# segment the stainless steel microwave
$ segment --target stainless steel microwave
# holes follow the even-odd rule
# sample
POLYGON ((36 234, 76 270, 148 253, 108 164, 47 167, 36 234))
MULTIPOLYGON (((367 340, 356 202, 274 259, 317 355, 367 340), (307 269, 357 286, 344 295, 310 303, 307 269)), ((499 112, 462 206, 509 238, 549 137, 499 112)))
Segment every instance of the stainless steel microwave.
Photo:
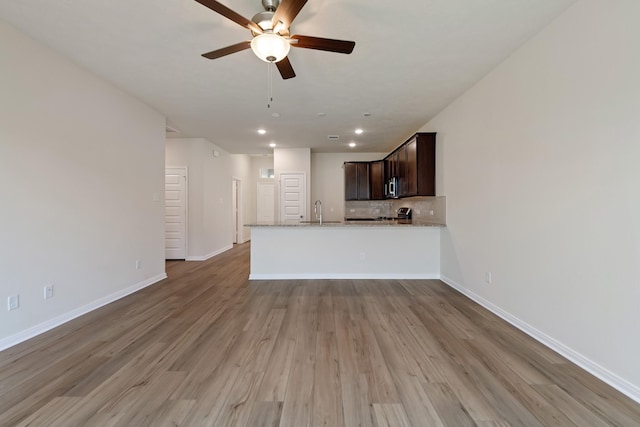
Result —
POLYGON ((388 197, 394 198, 398 197, 398 181, 397 177, 391 177, 385 184, 385 196, 388 197))

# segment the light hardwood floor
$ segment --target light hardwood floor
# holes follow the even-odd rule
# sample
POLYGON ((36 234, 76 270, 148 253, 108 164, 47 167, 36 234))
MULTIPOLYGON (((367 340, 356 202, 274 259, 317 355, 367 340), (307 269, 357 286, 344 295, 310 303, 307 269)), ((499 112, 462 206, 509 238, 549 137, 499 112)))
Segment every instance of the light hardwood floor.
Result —
POLYGON ((640 426, 640 406, 517 330, 437 280, 406 280, 248 281, 249 244, 245 244, 205 262, 168 262, 168 279, 17 346, 0 353, 0 425, 105 426, 354 426, 640 426))

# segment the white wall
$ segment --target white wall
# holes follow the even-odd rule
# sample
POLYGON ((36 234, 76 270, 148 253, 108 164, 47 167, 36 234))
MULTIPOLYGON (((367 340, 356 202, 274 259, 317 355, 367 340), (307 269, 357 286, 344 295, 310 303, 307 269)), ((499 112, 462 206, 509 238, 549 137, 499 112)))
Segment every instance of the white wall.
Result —
POLYGON ((321 200, 323 205, 323 219, 330 220, 343 220, 345 216, 344 214, 345 196, 344 171, 343 164, 347 161, 370 161, 381 160, 389 153, 313 153, 311 156, 311 201, 321 200))
POLYGON ((429 123, 421 130, 438 132, 438 193, 447 196, 447 228, 442 230, 442 279, 460 288, 561 351, 628 394, 640 401, 640 309, 640 200, 638 188, 640 181, 640 25, 640 3, 636 0, 581 0, 429 123), (483 283, 487 271, 492 272, 493 284, 483 283))
MULTIPOLYGON (((266 179, 260 178, 260 169, 274 169, 274 160, 273 156, 251 156, 251 185, 254 190, 254 195, 250 202, 249 206, 251 215, 249 223, 253 224, 257 223, 257 185, 261 182, 269 182, 277 184, 276 178, 266 179)), ((278 204, 276 199, 274 205, 278 204)))
POLYGON ((0 218, 0 349, 10 346, 164 277, 164 117, 117 88, 82 69, 0 21, 0 95, 0 180, 2 184, 0 218), (6 308, 7 296, 19 293, 21 308, 8 312, 6 308), (44 301, 43 286, 47 284, 54 284, 54 298, 44 301), (141 261, 140 270, 135 267, 136 259, 141 261))
POLYGON ((230 249, 233 245, 232 232, 231 179, 231 160, 229 154, 207 140, 200 138, 188 139, 166 139, 166 167, 186 166, 188 170, 188 231, 187 260, 204 260, 230 249), (214 150, 218 153, 218 158, 213 155, 214 150))

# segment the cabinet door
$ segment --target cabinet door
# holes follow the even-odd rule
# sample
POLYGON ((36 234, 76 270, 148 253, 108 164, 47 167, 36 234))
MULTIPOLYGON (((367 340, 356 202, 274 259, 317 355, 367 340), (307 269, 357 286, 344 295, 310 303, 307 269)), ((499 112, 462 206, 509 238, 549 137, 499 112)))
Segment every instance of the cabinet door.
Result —
POLYGON ((369 163, 357 163, 357 200, 369 200, 370 198, 369 170, 369 163))
POLYGON ((417 140, 414 138, 405 144, 406 160, 406 185, 405 189, 406 191, 404 195, 409 196, 414 196, 418 194, 418 161, 417 140))
POLYGON ((408 183, 407 180, 407 167, 406 146, 402 145, 396 152, 397 160, 396 164, 397 166, 396 175, 398 178, 398 197, 405 197, 407 194, 408 183))
POLYGON ((392 160, 391 156, 387 156, 384 160, 384 181, 386 182, 393 176, 392 169, 392 160))
POLYGON ((345 200, 369 200, 370 196, 370 189, 369 166, 369 162, 344 162, 345 178, 345 200))
POLYGON ((384 161, 375 161, 370 163, 370 170, 369 172, 370 180, 371 200, 380 200, 384 198, 384 161))
POLYGON ((358 177, 357 175, 358 171, 356 163, 347 162, 344 163, 345 179, 345 200, 357 200, 358 196, 358 177))
POLYGON ((417 168, 416 173, 417 189, 415 194, 421 196, 435 196, 436 150, 436 133, 419 133, 417 136, 417 168))

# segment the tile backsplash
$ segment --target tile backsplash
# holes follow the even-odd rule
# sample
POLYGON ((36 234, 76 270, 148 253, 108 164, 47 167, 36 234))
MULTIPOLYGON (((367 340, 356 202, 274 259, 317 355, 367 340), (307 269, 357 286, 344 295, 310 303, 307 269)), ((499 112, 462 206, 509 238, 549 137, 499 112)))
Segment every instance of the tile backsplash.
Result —
POLYGON ((397 209, 401 207, 410 207, 412 210, 412 215, 413 219, 427 222, 431 222, 439 224, 446 224, 446 196, 426 197, 422 196, 408 198, 384 200, 358 201, 345 201, 345 218, 364 218, 393 217, 397 216, 397 209))

